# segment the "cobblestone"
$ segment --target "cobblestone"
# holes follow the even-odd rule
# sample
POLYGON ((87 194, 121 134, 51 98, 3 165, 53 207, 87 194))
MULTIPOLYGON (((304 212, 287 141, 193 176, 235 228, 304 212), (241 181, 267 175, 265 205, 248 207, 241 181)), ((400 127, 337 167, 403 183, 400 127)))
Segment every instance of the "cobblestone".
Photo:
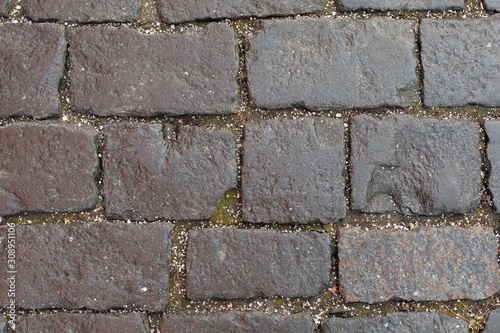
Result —
POLYGON ((493 311, 490 313, 486 323, 485 328, 482 332, 483 333, 495 333, 500 332, 500 308, 497 308, 497 309, 493 311))
POLYGON ((379 11, 398 10, 402 11, 413 10, 428 10, 441 11, 449 9, 466 9, 465 2, 462 0, 415 0, 411 1, 397 0, 340 0, 344 10, 375 10, 379 11))
POLYGON ((14 2, 14 0, 0 0, 0 17, 7 17, 9 13, 11 7, 14 2))
POLYGON ((495 208, 497 212, 500 207, 500 121, 485 121, 485 128, 488 139, 487 155, 489 166, 489 170, 490 172, 488 182, 488 188, 492 195, 495 208))
POLYGON ((498 0, 485 0, 484 3, 487 10, 491 10, 493 11, 500 12, 500 1, 498 0))

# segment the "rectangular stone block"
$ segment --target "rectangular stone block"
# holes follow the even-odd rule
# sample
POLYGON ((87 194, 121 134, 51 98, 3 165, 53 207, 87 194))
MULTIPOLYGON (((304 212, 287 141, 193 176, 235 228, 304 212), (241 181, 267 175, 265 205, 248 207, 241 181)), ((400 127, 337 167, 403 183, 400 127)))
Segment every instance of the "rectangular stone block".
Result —
POLYGON ((242 187, 242 214, 245 221, 261 223, 307 223, 318 222, 329 223, 337 221, 346 215, 344 170, 345 166, 344 143, 344 127, 342 121, 328 118, 310 117, 296 120, 278 119, 246 124, 245 139, 243 146, 242 187))
POLYGON ((8 125, 0 128, 0 216, 17 214, 23 212, 50 212, 79 211, 93 208, 96 204, 98 196, 97 184, 98 160, 96 148, 97 132, 90 127, 84 128, 54 123, 34 123, 25 122, 8 125))
POLYGON ((462 214, 477 208, 480 202, 481 184, 481 162, 479 152, 479 127, 468 121, 421 119, 404 115, 396 115, 379 119, 368 116, 357 116, 353 118, 351 126, 351 199, 352 209, 367 212, 378 212, 395 211, 410 215, 425 215, 462 214))
POLYGON ((498 212, 500 208, 500 121, 485 121, 485 128, 488 139, 487 150, 487 159, 488 163, 489 175, 487 183, 488 188, 493 198, 494 208, 498 212))
POLYGON ((492 229, 483 227, 460 228, 456 227, 444 227, 440 228, 422 228, 416 231, 386 230, 371 230, 367 231, 363 228, 341 229, 338 240, 339 274, 341 291, 347 302, 357 302, 374 303, 399 299, 419 301, 446 301, 456 299, 470 299, 475 300, 487 298, 496 293, 500 287, 497 259, 498 253, 496 237, 492 229))
POLYGON ((145 35, 128 28, 86 27, 71 37, 70 52, 71 71, 70 76, 70 103, 76 111, 87 112, 102 116, 110 115, 143 117, 163 114, 170 115, 201 114, 230 114, 235 112, 238 98, 236 41, 232 30, 227 24, 209 24, 199 31, 191 30, 181 34, 167 34, 145 35))
POLYGON ((410 1, 406 0, 341 0, 342 8, 346 10, 368 10, 387 11, 391 10, 404 11, 425 10, 442 11, 450 9, 466 9, 465 2, 464 0, 414 0, 410 1))
MULTIPOLYGON (((129 224, 91 223, 80 226, 62 225, 24 225, 16 226, 16 306, 26 309, 49 309, 53 308, 107 310, 114 308, 123 308, 150 311, 163 311, 169 300, 169 278, 170 250, 169 239, 172 229, 170 224, 149 224, 145 225, 129 224)), ((0 273, 0 303, 5 305, 8 301, 7 268, 0 273)), ((7 238, 8 226, 0 227, 2 238, 0 250, 2 267, 7 267, 7 238)))
POLYGON ((186 256, 186 270, 187 298, 196 300, 250 298, 280 296, 285 297, 307 297, 315 295, 328 286, 331 263, 330 240, 329 235, 315 232, 303 232, 283 234, 272 231, 258 230, 212 229, 190 231, 186 256))
POLYGON ((299 314, 285 316, 265 314, 258 312, 220 312, 203 316, 199 315, 168 315, 163 318, 160 328, 160 333, 181 333, 204 332, 218 332, 223 333, 246 332, 262 332, 285 333, 293 332, 300 333, 314 333, 314 324, 310 315, 303 312, 299 314))
POLYGON ((58 116, 60 112, 59 84, 64 72, 66 49, 65 31, 64 26, 56 24, 14 24, 6 23, 0 25, 0 76, 0 118, 23 116, 28 116, 36 118, 45 118, 58 116))
POLYGON ((14 2, 14 0, 0 0, 0 17, 8 17, 10 9, 14 2))
POLYGON ((302 14, 318 12, 325 9, 325 1, 321 0, 214 0, 158 0, 158 8, 162 21, 169 23, 180 23, 199 20, 220 19, 226 18, 233 19, 249 17, 257 17, 278 16, 302 14))
POLYGON ((175 128, 171 125, 126 123, 106 127, 103 160, 104 204, 107 217, 115 219, 148 220, 168 219, 183 220, 192 220, 209 219, 215 211, 223 195, 228 189, 236 187, 237 169, 235 139, 229 131, 215 131, 189 126, 177 128, 176 137, 172 136, 175 128))
POLYGON ((487 10, 496 11, 496 12, 500 12, 500 0, 485 0, 484 3, 487 10))
POLYGON ((470 104, 488 106, 500 106, 500 68, 498 64, 500 60, 500 17, 493 17, 469 20, 439 20, 423 19, 421 25, 421 34, 422 60, 424 76, 424 104, 429 107, 460 106, 470 104))
POLYGON ((260 21, 255 26, 255 34, 246 40, 246 65, 251 105, 266 109, 277 109, 301 107, 311 110, 329 110, 333 108, 349 109, 356 108, 373 108, 383 106, 405 107, 418 104, 418 81, 415 71, 417 63, 415 56, 416 46, 413 29, 413 21, 376 18, 365 20, 343 19, 327 19, 278 20, 260 21))
POLYGON ((142 0, 95 0, 91 1, 83 0, 23 0, 22 4, 27 17, 35 21, 54 20, 70 22, 89 23, 112 22, 128 22, 139 19, 142 6, 142 0))

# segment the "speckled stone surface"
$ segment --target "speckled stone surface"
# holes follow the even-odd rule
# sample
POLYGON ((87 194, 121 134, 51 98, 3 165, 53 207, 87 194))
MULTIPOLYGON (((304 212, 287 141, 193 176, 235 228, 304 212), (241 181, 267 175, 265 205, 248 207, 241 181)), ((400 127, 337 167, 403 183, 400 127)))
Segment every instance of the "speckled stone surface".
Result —
POLYGON ((481 332, 484 333, 496 333, 500 332, 500 308, 498 308, 494 310, 489 314, 485 327, 485 329, 481 332))
POLYGON ((464 0, 414 0, 410 1, 406 0, 340 0, 343 9, 348 10, 375 10, 380 11, 397 10, 401 11, 414 10, 426 10, 441 11, 449 9, 466 9, 465 2, 464 0))
POLYGON ((491 10, 493 11, 500 12, 500 0, 485 0, 484 3, 487 10, 491 10))
POLYGON ((488 140, 487 149, 487 158, 488 162, 489 176, 487 186, 493 198, 493 201, 496 211, 498 211, 500 207, 500 121, 486 121, 484 124, 488 140))
POLYGON ((0 0, 0 17, 7 17, 11 8, 11 7, 15 1, 16 0, 0 0))

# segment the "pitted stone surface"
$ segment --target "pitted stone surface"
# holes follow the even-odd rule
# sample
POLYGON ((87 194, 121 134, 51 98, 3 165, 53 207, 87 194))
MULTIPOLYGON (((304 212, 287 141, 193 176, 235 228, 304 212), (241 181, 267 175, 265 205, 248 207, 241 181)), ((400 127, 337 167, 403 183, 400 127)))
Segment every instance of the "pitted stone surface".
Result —
POLYGON ((441 313, 430 313, 422 312, 420 313, 389 313, 385 316, 373 317, 360 317, 344 318, 332 317, 325 322, 321 327, 321 333, 355 333, 359 332, 382 333, 427 333, 431 332, 436 333, 468 333, 468 323, 463 320, 456 319, 441 313))
POLYGON ((6 332, 7 323, 7 319, 5 315, 0 315, 0 332, 4 333, 5 332, 6 332))
POLYGON ((109 218, 140 220, 174 219, 189 220, 209 219, 215 211, 225 191, 236 186, 237 169, 235 139, 229 131, 212 131, 197 127, 182 127, 178 129, 177 138, 173 136, 174 129, 171 125, 151 124, 139 124, 127 123, 120 125, 112 125, 105 128, 105 141, 103 161, 104 169, 104 203, 106 214, 109 218))
POLYGON ((325 9, 325 2, 321 0, 214 0, 158 0, 158 9, 162 20, 168 23, 180 23, 199 20, 230 18, 256 17, 277 16, 301 14, 318 12, 325 9))
POLYGON ((470 20, 439 20, 423 19, 421 25, 421 34, 422 60, 424 76, 424 104, 429 107, 456 106, 471 104, 487 106, 500 106, 500 100, 500 52, 500 16, 470 20))
POLYGON ((500 12, 500 0, 485 0, 484 3, 487 10, 491 10, 493 11, 500 12))
POLYGON ((132 116, 149 116, 161 114, 173 115, 196 114, 229 114, 236 111, 238 88, 236 79, 237 71, 236 40, 232 30, 227 24, 211 24, 199 31, 191 31, 180 34, 167 34, 145 35, 128 28, 88 27, 72 36, 70 50, 70 61, 72 70, 70 74, 70 102, 77 111, 88 112, 102 116, 109 115, 132 116))
POLYGON ((494 205, 497 212, 500 208, 500 121, 485 121, 485 128, 488 139, 487 151, 487 155, 489 164, 489 169, 490 173, 488 181, 488 187, 492 195, 494 205))
POLYGON ((226 312, 201 316, 199 315, 168 315, 164 317, 160 329, 160 333, 180 333, 203 332, 236 333, 251 332, 262 332, 285 333, 293 332, 300 333, 314 333, 314 324, 310 315, 303 313, 288 316, 272 315, 256 312, 226 312))
POLYGON ((139 19, 142 6, 142 0, 95 0, 91 1, 83 0, 23 0, 23 7, 25 11, 25 15, 29 18, 36 21, 49 20, 58 20, 62 21, 86 23, 93 22, 128 22, 139 19))
POLYGON ((186 258, 186 274, 187 298, 195 300, 249 298, 278 296, 287 297, 306 297, 315 295, 328 286, 331 262, 330 239, 328 235, 315 232, 304 232, 281 234, 273 231, 261 230, 212 229, 190 231, 188 242, 186 258))
POLYGON ((346 211, 344 192, 345 185, 344 174, 345 163, 344 150, 344 127, 342 121, 327 118, 311 117, 303 119, 292 120, 280 119, 250 123, 246 126, 243 150, 242 185, 242 212, 244 221, 272 223, 304 223, 319 222, 329 223, 344 218, 346 211))
POLYGON ((147 321, 147 317, 139 314, 112 315, 104 314, 89 314, 91 313, 81 314, 59 313, 57 314, 23 316, 19 317, 16 327, 16 332, 23 333, 30 333, 34 332, 43 333, 65 332, 86 333, 144 333, 149 332, 147 321))
POLYGON ((0 24, 0 75, 0 118, 19 116, 28 116, 38 118, 44 118, 58 116, 60 112, 59 91, 59 86, 63 73, 65 64, 66 44, 63 25, 54 24, 7 24, 0 24))
POLYGON ((292 108, 298 106, 313 110, 324 110, 334 108, 372 108, 380 106, 393 106, 406 107, 418 103, 418 82, 415 72, 417 62, 414 54, 416 45, 412 28, 413 23, 409 21, 384 18, 376 18, 365 20, 343 19, 327 19, 260 21, 255 26, 256 33, 246 41, 246 58, 250 98, 250 102, 257 107, 268 109, 292 108))
MULTIPOLYGON (((169 224, 149 224, 145 225, 129 224, 92 223, 81 226, 59 225, 20 225, 16 227, 17 239, 16 249, 17 267, 16 306, 27 309, 37 309, 54 308, 106 310, 114 308, 124 308, 151 311, 163 311, 169 300, 169 277, 170 251, 169 238, 173 227, 169 224)), ((6 279, 7 270, 0 274, 0 300, 3 305, 8 301, 6 279)), ((6 261, 6 243, 2 241, 1 258, 6 261)), ((2 237, 7 237, 7 227, 1 227, 2 237)))
POLYGON ((454 227, 443 227, 441 228, 423 228, 417 231, 383 230, 366 230, 359 228, 341 229, 338 242, 339 272, 341 290, 347 302, 359 302, 374 303, 397 299, 420 301, 445 301, 455 299, 482 299, 491 296, 499 290, 500 286, 497 261, 497 245, 494 230, 483 227, 462 228, 454 227))
POLYGON ((500 332, 500 308, 496 309, 490 313, 486 323, 485 328, 482 332, 483 333, 496 333, 500 332))
POLYGON ((421 119, 403 115, 398 115, 378 119, 368 116, 354 116, 351 127, 351 201, 353 209, 365 212, 375 212, 396 211, 410 215, 423 215, 462 214, 477 208, 480 202, 481 182, 479 147, 479 127, 468 121, 421 119))
POLYGON ((346 10, 376 10, 380 11, 395 10, 405 11, 410 10, 430 10, 441 11, 449 9, 466 9, 465 2, 464 0, 414 0, 410 1, 404 0, 340 0, 342 7, 346 10))
POLYGON ((0 0, 0 17, 8 17, 9 12, 11 7, 15 0, 0 0))
POLYGON ((0 128, 0 216, 16 214, 23 212, 48 212, 79 211, 93 208, 97 201, 97 182, 98 160, 96 148, 97 132, 90 128, 79 128, 69 125, 63 125, 55 123, 28 123, 24 122, 9 125, 0 128))

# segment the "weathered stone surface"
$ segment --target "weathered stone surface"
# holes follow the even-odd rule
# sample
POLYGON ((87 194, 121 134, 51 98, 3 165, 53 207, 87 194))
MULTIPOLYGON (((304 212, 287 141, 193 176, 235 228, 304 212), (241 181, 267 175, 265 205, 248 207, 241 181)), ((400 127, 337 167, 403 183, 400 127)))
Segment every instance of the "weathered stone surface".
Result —
POLYGON ((9 12, 11 7, 14 2, 14 0, 0 0, 0 17, 8 17, 9 12))
POLYGON ((466 9, 465 2, 464 0, 414 0, 410 1, 404 0, 340 0, 342 7, 346 10, 375 10, 379 11, 398 10, 432 10, 441 11, 449 9, 466 9))
POLYGON ((0 332, 4 333, 6 331, 7 323, 7 319, 5 315, 1 315, 0 318, 0 332))
MULTIPOLYGON (((17 271, 16 306, 27 309, 62 308, 74 309, 85 308, 97 310, 107 310, 113 308, 123 308, 152 311, 162 311, 168 302, 170 251, 169 238, 173 227, 169 224, 149 224, 145 225, 129 224, 92 223, 81 226, 59 225, 17 225, 16 267, 17 271)), ((3 305, 8 301, 7 297, 6 270, 0 273, 0 301, 3 305)), ((0 259, 6 260, 6 242, 4 241, 1 248, 0 259)), ((5 240, 7 227, 1 227, 1 233, 5 240)))
POLYGON ((485 121, 485 128, 488 139, 487 152, 489 167, 490 172, 488 182, 488 187, 493 197, 493 203, 497 212, 500 208, 500 121, 485 121))
POLYGON ((328 285, 331 262, 330 245, 330 239, 328 235, 315 232, 304 232, 281 234, 273 231, 259 230, 215 229, 210 230, 197 230, 190 232, 188 240, 186 270, 187 298, 194 300, 248 298, 280 296, 287 297, 303 297, 315 295, 328 285))
POLYGON ((500 0, 485 0, 484 3, 487 10, 490 10, 500 12, 500 0))
POLYGON ((55 24, 10 24, 0 24, 0 78, 0 118, 19 116, 29 116, 37 118, 44 118, 58 116, 60 112, 59 91, 59 84, 63 74, 65 61, 66 45, 63 26, 55 24))
POLYGON ((468 333, 468 323, 463 320, 456 319, 441 313, 432 313, 423 312, 419 313, 389 313, 385 316, 373 317, 359 317, 345 318, 331 317, 321 326, 321 333, 355 333, 359 332, 382 333, 392 332, 397 333, 468 333))
POLYGON ((367 231, 361 228, 341 229, 338 242, 339 260, 339 273, 341 290, 347 302, 362 302, 373 303, 396 299, 423 301, 445 301, 455 299, 484 299, 496 293, 500 287, 498 267, 496 260, 498 250, 494 231, 484 227, 461 228, 455 227, 443 227, 441 228, 423 228, 417 231, 383 230, 373 230, 367 231))
POLYGON ((229 114, 235 112, 238 96, 236 43, 234 33, 227 24, 211 24, 199 31, 192 31, 180 34, 167 34, 145 35, 125 27, 117 29, 105 27, 91 27, 83 29, 71 38, 70 55, 71 70, 70 77, 70 102, 77 111, 88 112, 100 115, 147 116, 162 114, 174 115, 193 114, 229 114))
POLYGON ((168 315, 164 317, 160 329, 160 333, 180 333, 203 332, 237 333, 248 332, 264 332, 287 333, 291 332, 304 333, 314 333, 314 324, 310 315, 304 312, 296 315, 284 316, 276 315, 272 315, 256 312, 223 312, 203 316, 189 315, 168 315))
POLYGON ((483 333, 496 333, 500 332, 500 308, 496 309, 490 313, 486 323, 485 328, 482 332, 483 333))
POLYGON ((321 0, 214 0, 158 0, 158 8, 161 19, 168 23, 178 23, 199 20, 230 18, 257 17, 278 16, 319 12, 325 9, 325 2, 321 0))
POLYGON ((414 54, 416 45, 412 28, 413 23, 409 21, 384 18, 375 18, 367 20, 341 19, 330 19, 305 19, 289 21, 261 21, 257 23, 255 35, 248 39, 246 45, 246 59, 251 104, 264 109, 290 108, 298 106, 313 110, 322 110, 334 108, 372 108, 380 106, 398 106, 405 107, 418 103, 418 82, 415 72, 417 62, 414 54))
POLYGON ((424 104, 429 107, 454 106, 473 104, 488 106, 500 106, 500 65, 500 17, 494 17, 469 20, 439 20, 423 19, 420 27, 421 33, 422 59, 424 75, 424 104))
POLYGON ((85 23, 94 22, 128 22, 139 19, 142 6, 142 0, 96 0, 92 1, 82 0, 23 0, 23 6, 25 10, 25 15, 29 18, 36 21, 47 20, 56 20, 85 23))
POLYGON ((104 204, 107 216, 112 218, 138 220, 177 219, 197 220, 210 218, 215 211, 225 191, 236 186, 237 170, 235 139, 229 131, 213 131, 195 127, 182 127, 178 129, 177 138, 173 136, 173 125, 149 124, 129 124, 112 125, 105 128, 105 141, 103 161, 104 169, 104 204))
POLYGON ((98 159, 96 150, 97 132, 90 128, 79 128, 72 126, 53 123, 16 123, 0 128, 0 216, 15 214, 22 212, 46 212, 79 211, 93 208, 97 201, 97 184, 98 159))
POLYGON ((64 332, 93 333, 99 332, 106 333, 144 333, 149 332, 146 316, 137 314, 114 315, 102 314, 80 314, 61 313, 57 314, 46 314, 30 316, 20 316, 17 322, 16 332, 25 333, 37 332, 42 333, 64 332))
POLYGON ((479 147, 479 127, 468 121, 421 119, 403 115, 398 115, 378 119, 368 116, 354 116, 351 127, 351 201, 353 209, 368 212, 396 211, 410 215, 434 215, 464 213, 477 208, 480 200, 481 182, 479 147))
POLYGON ((272 223, 307 223, 320 221, 326 223, 338 220, 345 216, 346 208, 344 193, 345 186, 344 173, 345 164, 344 149, 344 127, 342 121, 327 118, 312 117, 298 120, 277 119, 246 124, 242 173, 242 212, 244 221, 272 223))

